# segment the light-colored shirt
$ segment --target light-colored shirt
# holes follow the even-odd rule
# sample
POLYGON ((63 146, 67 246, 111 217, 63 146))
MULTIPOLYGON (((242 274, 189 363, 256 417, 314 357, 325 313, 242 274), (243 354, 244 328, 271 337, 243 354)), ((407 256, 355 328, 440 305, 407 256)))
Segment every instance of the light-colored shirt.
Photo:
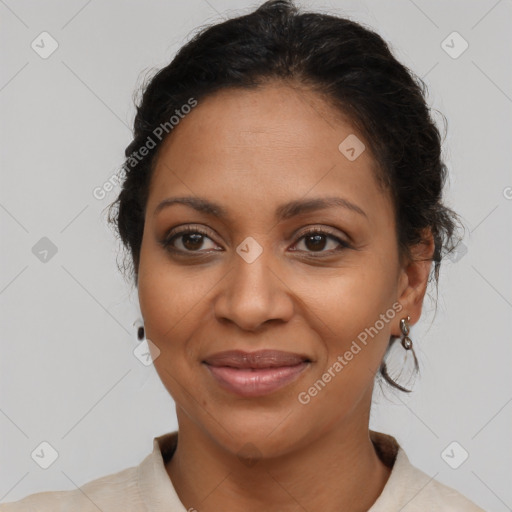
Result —
MULTIPOLYGON (((178 432, 171 432, 153 439, 153 451, 139 465, 90 481, 78 489, 35 493, 15 502, 0 504, 0 512, 191 512, 193 508, 186 509, 180 500, 167 473, 165 464, 170 460, 176 447, 178 432)), ((435 480, 411 464, 407 456, 394 437, 370 430, 370 437, 381 460, 392 469, 388 480, 381 494, 368 512, 485 512, 457 491, 435 480)))

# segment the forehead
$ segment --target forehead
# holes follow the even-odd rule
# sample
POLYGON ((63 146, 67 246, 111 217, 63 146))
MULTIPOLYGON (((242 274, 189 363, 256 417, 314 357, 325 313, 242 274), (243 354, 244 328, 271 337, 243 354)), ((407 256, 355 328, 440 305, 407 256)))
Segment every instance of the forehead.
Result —
POLYGON ((197 106, 179 122, 160 149, 151 183, 148 208, 169 195, 186 194, 215 197, 216 201, 237 202, 248 207, 253 203, 265 204, 308 195, 314 196, 337 193, 348 195, 369 207, 387 207, 389 198, 381 190, 375 177, 375 163, 369 144, 355 129, 350 120, 315 93, 281 84, 274 84, 255 89, 226 89, 199 101, 197 106))

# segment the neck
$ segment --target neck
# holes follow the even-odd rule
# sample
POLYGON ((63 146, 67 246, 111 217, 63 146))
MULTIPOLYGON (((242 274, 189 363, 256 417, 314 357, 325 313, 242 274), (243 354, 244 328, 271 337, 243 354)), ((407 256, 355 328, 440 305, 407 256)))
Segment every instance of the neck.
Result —
POLYGON ((277 510, 284 512, 311 510, 358 512, 367 512, 383 490, 391 471, 379 458, 369 437, 368 420, 364 425, 345 423, 324 434, 303 448, 276 458, 259 460, 251 464, 242 464, 236 454, 226 451, 221 447, 178 410, 179 436, 176 451, 165 468, 180 499, 187 509, 208 512, 223 510, 242 510, 246 511, 277 510))

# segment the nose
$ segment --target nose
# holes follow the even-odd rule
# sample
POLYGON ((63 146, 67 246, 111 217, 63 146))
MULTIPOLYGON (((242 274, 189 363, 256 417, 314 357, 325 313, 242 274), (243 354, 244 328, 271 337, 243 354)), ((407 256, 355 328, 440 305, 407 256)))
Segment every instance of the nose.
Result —
POLYGON ((229 273, 221 282, 219 292, 215 298, 214 309, 216 318, 220 321, 236 324, 239 328, 249 331, 259 331, 264 324, 275 323, 286 323, 292 318, 294 311, 293 294, 288 285, 279 275, 278 265, 270 266, 270 262, 264 253, 250 264, 236 254, 229 273))

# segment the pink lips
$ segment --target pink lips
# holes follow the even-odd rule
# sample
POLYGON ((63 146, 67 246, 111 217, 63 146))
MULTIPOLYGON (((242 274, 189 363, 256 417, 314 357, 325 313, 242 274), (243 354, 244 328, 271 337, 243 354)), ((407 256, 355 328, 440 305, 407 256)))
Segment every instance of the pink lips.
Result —
POLYGON ((267 395, 285 386, 295 380, 309 365, 310 361, 306 356, 287 352, 272 350, 263 350, 255 352, 244 352, 235 350, 218 353, 208 357, 203 361, 212 375, 222 387, 236 394, 246 397, 254 397, 267 395))

